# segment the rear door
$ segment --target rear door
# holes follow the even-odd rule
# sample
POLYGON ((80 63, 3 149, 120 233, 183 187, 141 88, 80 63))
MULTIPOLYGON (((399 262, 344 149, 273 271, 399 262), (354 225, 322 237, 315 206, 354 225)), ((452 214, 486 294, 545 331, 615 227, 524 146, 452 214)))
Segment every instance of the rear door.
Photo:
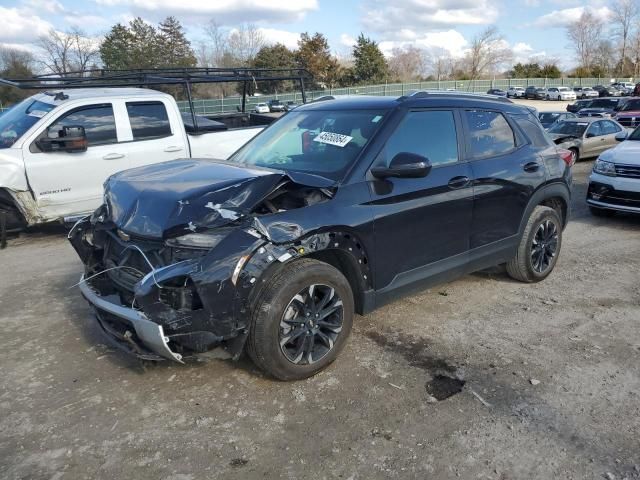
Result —
MULTIPOLYGON (((526 207, 531 194, 545 180, 545 171, 539 150, 526 141, 518 131, 500 111, 476 110, 463 110, 467 147, 474 183, 474 203, 470 239, 470 248, 472 252, 476 249, 507 246, 515 240, 526 207)), ((534 128, 540 128, 539 123, 535 120, 534 128)))
POLYGON ((458 263, 463 262, 469 246, 469 232, 473 201, 472 179, 469 165, 462 161, 462 149, 458 133, 461 127, 457 113, 448 109, 421 109, 407 112, 387 141, 373 165, 388 164, 398 152, 414 153, 429 159, 433 167, 425 178, 390 178, 383 180, 374 179, 370 182, 376 246, 375 281, 378 290, 390 287, 400 287, 447 269, 456 262, 447 260, 457 256, 458 263))
POLYGON ((602 132, 605 139, 605 149, 613 148, 617 143, 615 136, 618 133, 622 130, 622 127, 612 121, 608 120, 602 120, 602 132))
POLYGON ((128 151, 131 168, 181 158, 189 157, 183 126, 180 118, 176 118, 173 108, 164 101, 158 100, 125 100, 120 104, 124 115, 128 120, 128 151))

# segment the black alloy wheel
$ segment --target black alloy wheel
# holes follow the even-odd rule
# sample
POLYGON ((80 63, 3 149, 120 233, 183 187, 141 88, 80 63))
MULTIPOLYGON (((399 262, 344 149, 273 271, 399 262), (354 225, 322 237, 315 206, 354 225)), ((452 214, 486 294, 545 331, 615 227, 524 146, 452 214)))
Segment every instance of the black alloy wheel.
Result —
POLYGON ((342 330, 343 318, 343 304, 342 300, 334 288, 321 284, 313 284, 296 294, 286 307, 281 320, 279 337, 280 347, 284 356, 292 363, 298 365, 310 365, 322 359, 333 349, 342 330))
POLYGON ((546 272, 546 270, 550 268, 557 253, 558 245, 558 227, 553 220, 549 219, 540 224, 532 240, 531 253, 531 260, 533 268, 536 272, 541 274, 546 272))

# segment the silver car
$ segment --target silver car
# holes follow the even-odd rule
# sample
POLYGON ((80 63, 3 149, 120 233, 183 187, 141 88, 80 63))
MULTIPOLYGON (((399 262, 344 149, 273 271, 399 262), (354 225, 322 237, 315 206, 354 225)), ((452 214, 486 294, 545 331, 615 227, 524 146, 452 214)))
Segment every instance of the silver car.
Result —
POLYGON ((615 136, 626 129, 615 120, 590 117, 585 118, 568 119, 555 125, 547 131, 555 143, 560 146, 571 151, 576 161, 582 158, 596 157, 606 150, 615 146, 617 141, 615 136))

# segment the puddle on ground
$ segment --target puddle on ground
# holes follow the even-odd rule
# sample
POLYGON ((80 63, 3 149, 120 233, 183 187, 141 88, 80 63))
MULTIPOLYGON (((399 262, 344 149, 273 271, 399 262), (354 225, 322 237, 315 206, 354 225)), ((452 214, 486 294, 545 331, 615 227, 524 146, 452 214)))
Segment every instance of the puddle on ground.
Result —
POLYGON ((444 400, 460 392, 465 384, 464 380, 459 379, 440 374, 436 374, 432 380, 426 383, 426 389, 428 393, 438 401, 444 400))

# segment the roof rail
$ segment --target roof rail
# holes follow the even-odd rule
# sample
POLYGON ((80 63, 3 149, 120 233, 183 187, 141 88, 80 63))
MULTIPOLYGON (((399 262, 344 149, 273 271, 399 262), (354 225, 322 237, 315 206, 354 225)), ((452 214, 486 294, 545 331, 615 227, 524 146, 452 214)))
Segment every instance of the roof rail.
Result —
POLYGON ((410 99, 423 98, 427 98, 431 95, 467 96, 483 98, 499 101, 506 103, 513 103, 511 100, 504 97, 482 93, 468 92, 453 90, 438 90, 435 89, 431 90, 413 90, 398 98, 398 101, 405 101, 410 99))

